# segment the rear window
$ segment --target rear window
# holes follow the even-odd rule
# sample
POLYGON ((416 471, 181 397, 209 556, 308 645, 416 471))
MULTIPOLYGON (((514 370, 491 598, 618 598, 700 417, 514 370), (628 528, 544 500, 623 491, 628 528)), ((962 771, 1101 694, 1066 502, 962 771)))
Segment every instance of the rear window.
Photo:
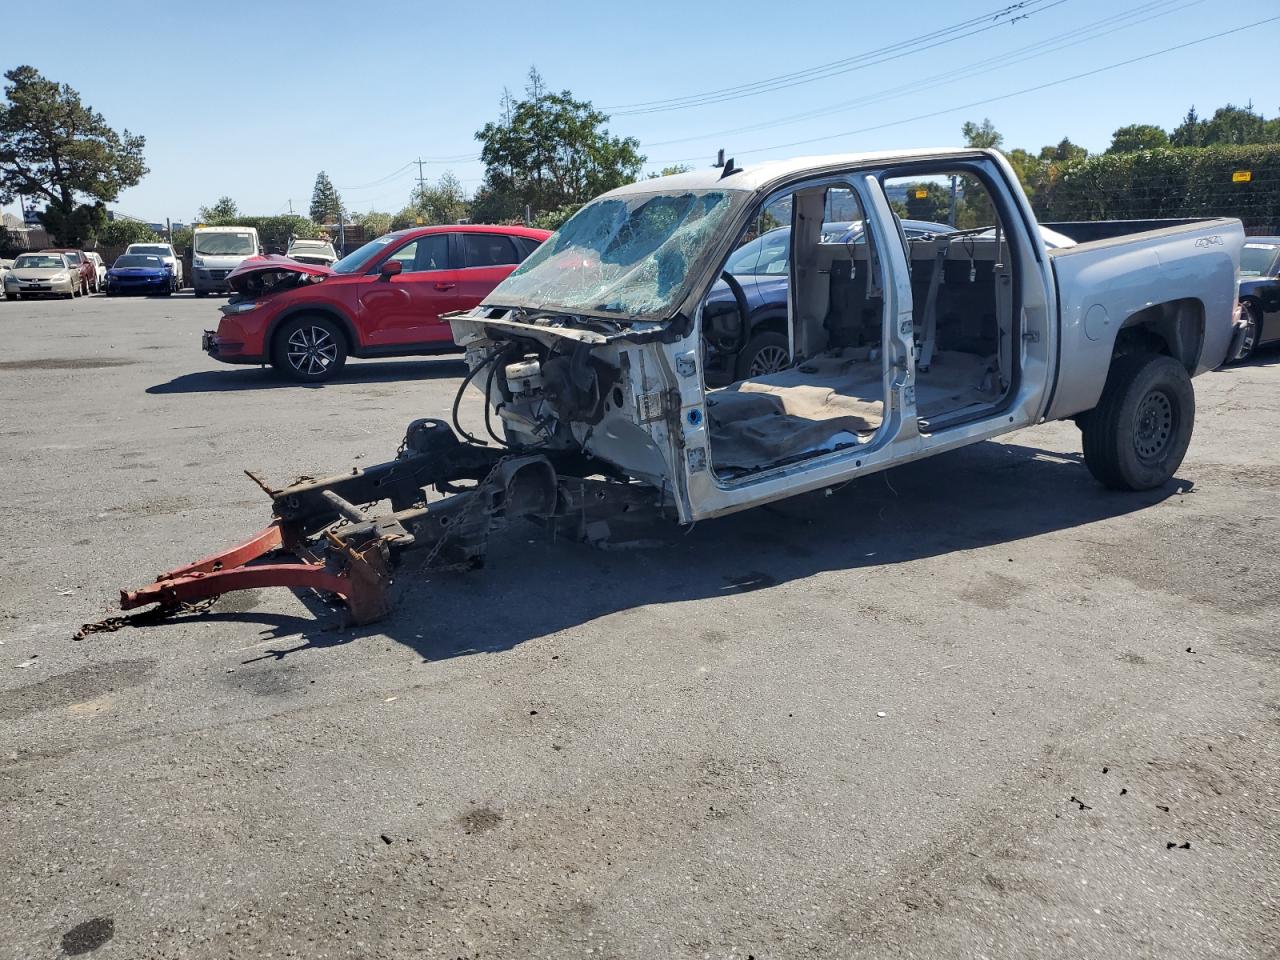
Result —
POLYGON ((500 234, 466 233, 460 235, 463 244, 465 263, 466 267, 487 267, 520 263, 529 254, 518 251, 511 238, 500 234))
POLYGON ((514 237, 513 239, 517 246, 522 261, 536 250, 541 241, 532 238, 522 237, 514 237))

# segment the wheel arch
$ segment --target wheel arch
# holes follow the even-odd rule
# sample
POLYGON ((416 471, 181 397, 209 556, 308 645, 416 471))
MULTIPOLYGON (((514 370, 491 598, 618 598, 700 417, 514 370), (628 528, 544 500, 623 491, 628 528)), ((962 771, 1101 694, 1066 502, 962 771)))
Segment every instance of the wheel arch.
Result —
POLYGON ((749 331, 751 335, 761 332, 770 331, 779 333, 785 336, 788 335, 788 316, 785 309, 768 309, 758 311, 750 318, 749 331))
POLYGON ((1200 362, 1204 346, 1205 332, 1205 305, 1200 299, 1188 297, 1150 305, 1132 313, 1122 322, 1113 345, 1111 357, 1113 362, 1118 357, 1137 352, 1148 352, 1167 355, 1178 361, 1190 374, 1194 374, 1200 362))
POLYGON ((279 330, 285 323, 303 316, 318 316, 335 322, 345 337, 348 356, 355 356, 360 348, 359 338, 353 321, 340 309, 327 304, 318 304, 310 303, 297 305, 284 311, 271 322, 264 339, 264 346, 268 357, 273 356, 279 330))

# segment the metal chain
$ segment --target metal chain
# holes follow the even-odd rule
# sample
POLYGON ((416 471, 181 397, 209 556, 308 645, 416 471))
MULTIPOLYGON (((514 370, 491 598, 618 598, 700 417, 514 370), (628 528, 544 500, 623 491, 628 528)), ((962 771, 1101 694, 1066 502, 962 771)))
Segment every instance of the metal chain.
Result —
MULTIPOLYGON (((433 546, 420 566, 420 570, 425 571, 432 569, 432 564, 452 535, 453 531, 464 525, 481 503, 480 493, 496 475, 506 461, 513 457, 508 455, 499 458, 483 479, 478 483, 470 500, 433 546)), ((465 569, 467 565, 465 561, 436 568, 442 570, 465 569)))
POLYGON ((220 596, 214 596, 192 604, 182 603, 175 607, 158 606, 138 613, 107 617, 97 622, 83 624, 73 636, 73 640, 81 640, 92 634, 114 632, 129 626, 140 626, 158 624, 178 614, 197 615, 208 611, 218 600, 220 596))

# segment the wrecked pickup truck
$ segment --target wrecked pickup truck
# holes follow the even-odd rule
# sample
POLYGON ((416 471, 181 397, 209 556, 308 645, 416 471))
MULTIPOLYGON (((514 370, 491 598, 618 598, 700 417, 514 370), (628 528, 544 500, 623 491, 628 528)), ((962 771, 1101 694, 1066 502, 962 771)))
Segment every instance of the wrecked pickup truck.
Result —
POLYGON ((273 501, 274 521, 246 543, 121 594, 124 609, 153 605, 161 617, 234 589, 279 584, 343 597, 357 622, 384 616, 392 566, 404 550, 424 550, 423 568, 481 563, 489 535, 509 520, 527 518, 588 542, 604 545, 661 516, 686 524, 814 490, 1050 420, 1073 419, 1082 431, 1085 465, 1104 486, 1142 491, 1168 482, 1188 449, 1195 413, 1192 377, 1221 365, 1231 346, 1242 228, 1237 220, 1207 220, 1048 249, 1010 165, 995 151, 956 149, 835 156, 697 171, 623 186, 587 204, 474 309, 448 317, 469 369, 454 400, 452 424, 427 418, 410 424, 397 456, 387 463, 277 488, 258 480, 273 501), (785 329, 790 365, 712 389, 703 376, 707 351, 734 354, 748 334, 744 283, 782 271, 789 276, 785 329), (907 237, 891 198, 931 184, 955 184, 958 230, 907 237), (765 232, 790 224, 789 250, 768 252, 775 262, 732 273, 725 268, 731 256, 765 232), (484 398, 484 437, 463 430, 457 411, 470 386, 484 398), (822 229, 832 219, 863 224, 858 243, 832 241, 822 229), (708 296, 721 279, 734 296, 708 296))

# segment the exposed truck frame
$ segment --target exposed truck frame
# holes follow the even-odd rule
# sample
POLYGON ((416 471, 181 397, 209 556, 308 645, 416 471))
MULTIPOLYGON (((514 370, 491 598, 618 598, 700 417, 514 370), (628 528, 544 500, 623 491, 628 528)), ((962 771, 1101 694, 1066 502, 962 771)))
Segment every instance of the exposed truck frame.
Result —
POLYGON ((343 599, 357 623, 385 616, 392 568, 406 550, 424 551, 423 566, 480 564, 489 535, 507 521, 526 517, 586 542, 605 543, 660 515, 685 524, 822 488, 1049 420, 1073 418, 1082 428, 1088 468, 1108 487, 1143 490, 1166 482, 1182 462, 1195 418, 1191 378, 1220 365, 1231 348, 1242 225, 1232 219, 1196 222, 1048 250, 1016 177, 998 152, 966 149, 847 155, 696 172, 629 185, 592 202, 477 308, 451 317, 455 340, 465 349, 469 371, 458 392, 481 387, 492 444, 470 435, 439 420, 412 422, 395 460, 277 489, 259 480, 274 504, 272 525, 241 546, 163 575, 142 590, 121 592, 123 610, 151 606, 163 616, 232 590, 271 585, 311 588, 343 599), (703 339, 733 329, 733 319, 703 314, 709 288, 725 274, 723 265, 755 215, 780 196, 790 204, 794 239, 788 335, 796 378, 830 363, 876 362, 878 418, 866 431, 744 470, 726 470, 717 459, 717 403, 729 398, 710 389, 703 375, 703 339), (989 249, 995 301, 1001 314, 998 397, 932 416, 917 409, 917 386, 927 384, 933 356, 937 281, 923 298, 911 285, 930 269, 940 278, 949 258, 968 256, 970 281, 976 273, 974 241, 942 237, 907 243, 884 190, 885 179, 958 174, 986 188, 998 222, 989 249), (835 343, 831 320, 807 321, 802 297, 841 271, 814 267, 833 252, 805 232, 822 219, 821 197, 837 186, 855 199, 866 226, 864 248, 846 252, 868 285, 861 311, 878 329, 877 350, 855 353, 835 343), (575 223, 614 209, 643 210, 653 202, 713 212, 684 232, 650 239, 633 264, 614 248, 594 252, 575 240, 575 223), (611 291, 592 309, 556 291, 588 274, 611 291), (641 283, 648 307, 617 306, 617 289, 634 292, 641 283), (391 509, 378 513, 362 508, 386 501, 391 509))

